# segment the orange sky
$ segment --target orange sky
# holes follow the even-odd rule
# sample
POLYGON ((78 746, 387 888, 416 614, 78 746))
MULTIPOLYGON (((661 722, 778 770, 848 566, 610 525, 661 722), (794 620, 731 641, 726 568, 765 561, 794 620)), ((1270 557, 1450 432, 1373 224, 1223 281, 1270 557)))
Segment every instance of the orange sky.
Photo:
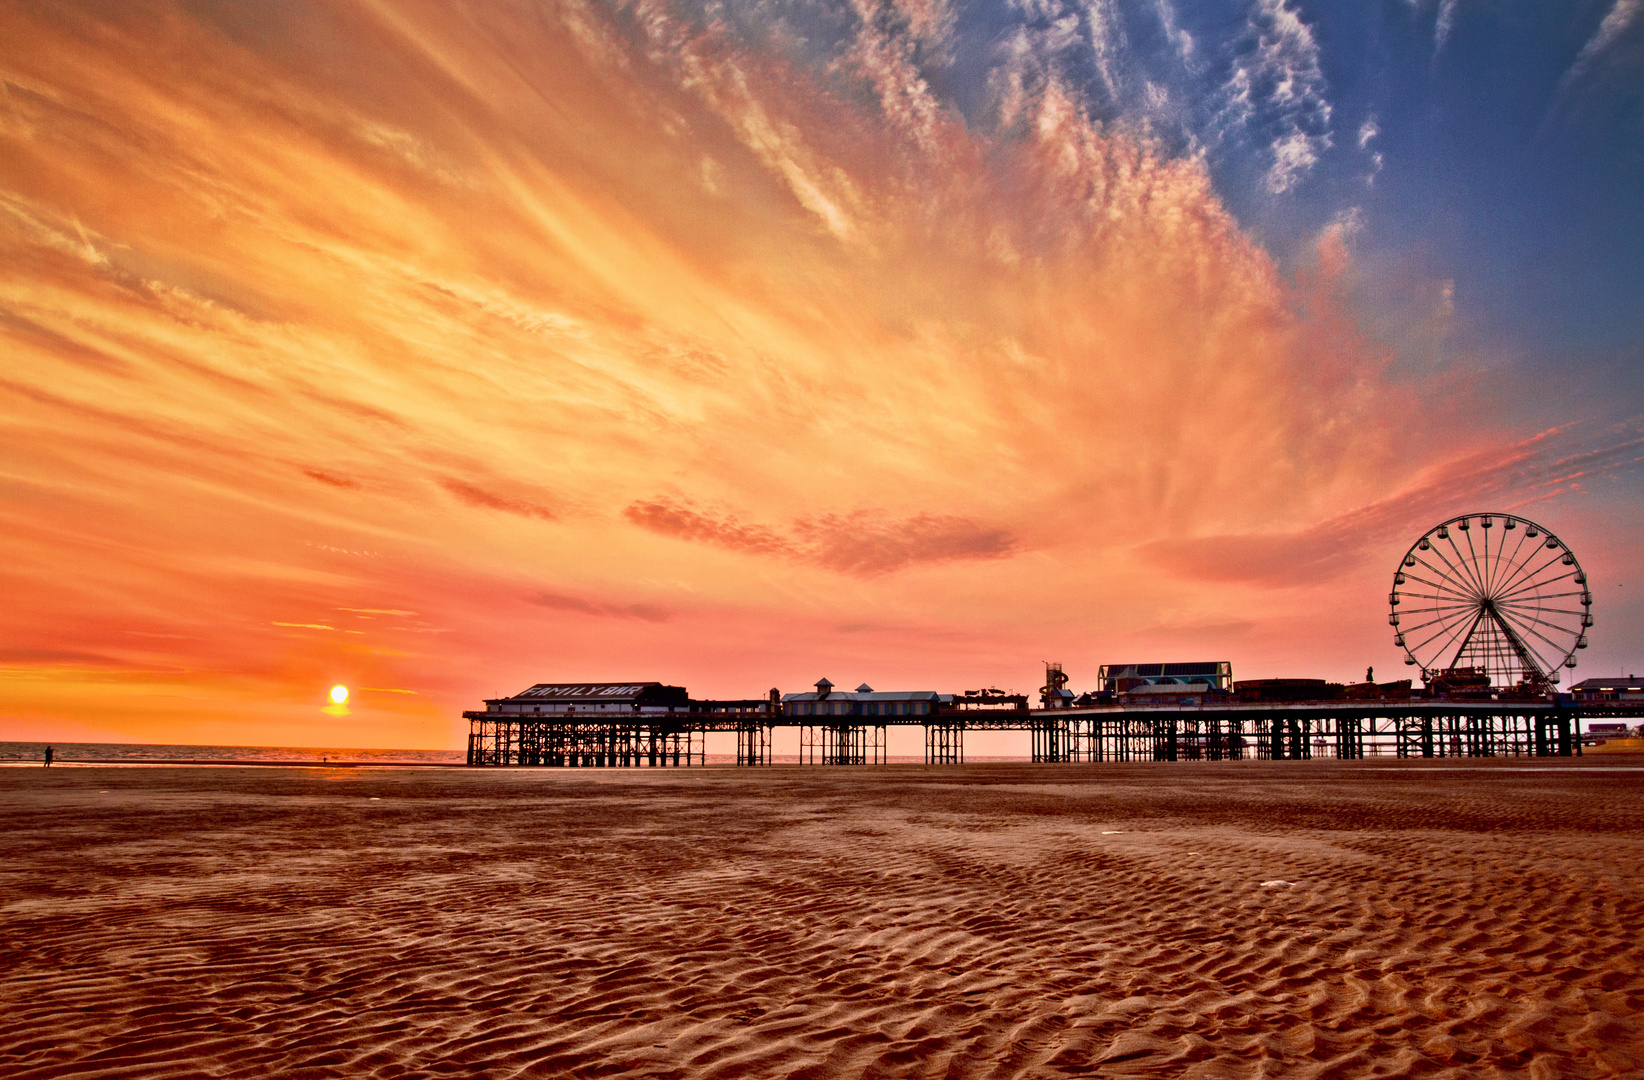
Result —
POLYGON ((54 4, 8 5, 0 15, 0 449, 0 738, 413 747, 461 746, 460 710, 542 679, 664 679, 704 696, 754 696, 815 681, 954 691, 990 684, 1033 690, 1045 659, 1062 660, 1084 690, 1103 661, 1231 658, 1236 677, 1405 675, 1385 624, 1386 576, 1421 528, 1456 512, 1517 506, 1561 530, 1599 582, 1637 560, 1630 518, 1569 511, 1565 494, 1640 458, 1637 432, 1511 423, 1467 370, 1421 371, 1369 336, 1352 304, 1352 222, 1324 230, 1309 265, 1288 275, 1226 212, 1200 162, 1162 159, 1135 136, 1099 127, 1056 85, 998 88, 998 129, 977 133, 940 104, 906 59, 922 28, 914 4, 897 31, 867 29, 830 77, 649 4, 624 14, 582 3, 453 5, 395 0, 271 15, 150 3, 73 14, 54 4), (321 712, 332 682, 355 688, 347 716, 321 712))

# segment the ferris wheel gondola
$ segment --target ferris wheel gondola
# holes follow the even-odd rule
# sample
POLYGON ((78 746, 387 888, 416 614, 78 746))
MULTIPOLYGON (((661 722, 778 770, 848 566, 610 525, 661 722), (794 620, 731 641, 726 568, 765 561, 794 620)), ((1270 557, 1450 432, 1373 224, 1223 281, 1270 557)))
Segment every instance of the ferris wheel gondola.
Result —
POLYGON ((1552 532, 1523 518, 1499 514, 1471 514, 1449 519, 1426 533, 1408 550, 1395 573, 1389 598, 1396 645, 1405 650, 1407 664, 1418 665, 1427 683, 1548 693, 1559 680, 1562 668, 1575 668, 1577 650, 1586 648, 1592 601, 1585 573, 1572 551, 1552 532))

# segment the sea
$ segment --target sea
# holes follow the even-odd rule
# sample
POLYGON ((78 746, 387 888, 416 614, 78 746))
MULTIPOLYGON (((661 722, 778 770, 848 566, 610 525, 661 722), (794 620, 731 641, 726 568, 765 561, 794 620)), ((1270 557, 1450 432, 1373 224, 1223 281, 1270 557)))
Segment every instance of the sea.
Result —
MULTIPOLYGON (((437 750, 154 744, 90 743, 53 742, 54 764, 180 764, 184 763, 261 765, 284 764, 304 765, 325 764, 386 765, 461 765, 466 757, 464 750, 437 750)), ((42 763, 47 742, 0 742, 0 764, 42 763)))
MULTIPOLYGON (((47 744, 53 747, 54 764, 173 765, 187 764, 264 766, 269 765, 443 766, 465 765, 465 750, 438 750, 164 744, 0 742, 0 765, 42 764, 47 744)), ((735 755, 710 753, 705 757, 708 765, 735 765, 735 755)), ((919 764, 924 758, 917 756, 888 755, 889 764, 919 764)), ((966 759, 975 762, 1028 760, 1009 756, 978 756, 966 759)), ((773 764, 799 764, 799 755, 774 754, 773 764)))

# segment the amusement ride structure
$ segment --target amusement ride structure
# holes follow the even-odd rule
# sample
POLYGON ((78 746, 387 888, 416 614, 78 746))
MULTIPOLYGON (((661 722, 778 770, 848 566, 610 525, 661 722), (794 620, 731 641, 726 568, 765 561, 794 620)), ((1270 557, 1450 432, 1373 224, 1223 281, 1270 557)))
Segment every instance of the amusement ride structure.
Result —
POLYGON ((1406 553, 1394 574, 1389 621, 1395 629, 1394 643, 1405 651, 1407 664, 1418 666, 1428 687, 1509 690, 1519 695, 1545 695, 1552 691, 1563 669, 1576 667, 1575 651, 1586 648, 1592 601, 1585 573, 1573 552, 1551 530, 1513 515, 1473 514, 1452 518, 1427 531, 1406 553))

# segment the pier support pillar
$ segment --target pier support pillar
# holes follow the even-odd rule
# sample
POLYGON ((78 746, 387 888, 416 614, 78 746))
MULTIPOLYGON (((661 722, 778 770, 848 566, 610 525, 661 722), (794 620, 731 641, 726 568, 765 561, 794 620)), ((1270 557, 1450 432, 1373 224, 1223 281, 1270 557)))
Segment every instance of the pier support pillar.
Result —
POLYGON ((963 723, 930 723, 925 725, 926 743, 925 763, 929 765, 948 764, 962 764, 964 760, 963 749, 963 723))

